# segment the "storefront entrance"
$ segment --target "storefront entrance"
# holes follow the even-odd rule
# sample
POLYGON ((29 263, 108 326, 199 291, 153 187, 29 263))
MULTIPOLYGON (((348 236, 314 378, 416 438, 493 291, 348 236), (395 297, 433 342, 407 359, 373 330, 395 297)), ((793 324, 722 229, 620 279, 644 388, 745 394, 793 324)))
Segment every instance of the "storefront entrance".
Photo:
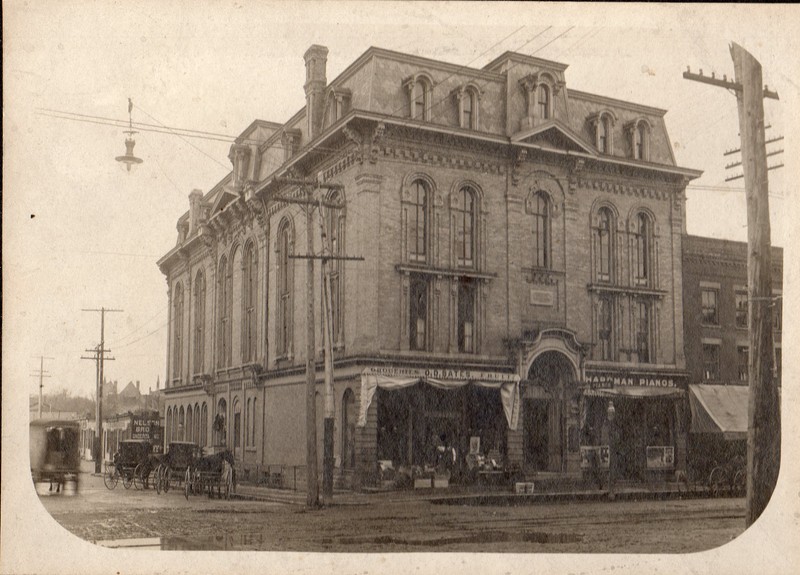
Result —
POLYGON ((578 422, 578 404, 579 392, 575 379, 575 371, 570 361, 561 352, 549 351, 541 354, 531 363, 523 396, 523 462, 527 471, 538 471, 559 472, 576 470, 579 465, 579 457, 577 436, 578 422))

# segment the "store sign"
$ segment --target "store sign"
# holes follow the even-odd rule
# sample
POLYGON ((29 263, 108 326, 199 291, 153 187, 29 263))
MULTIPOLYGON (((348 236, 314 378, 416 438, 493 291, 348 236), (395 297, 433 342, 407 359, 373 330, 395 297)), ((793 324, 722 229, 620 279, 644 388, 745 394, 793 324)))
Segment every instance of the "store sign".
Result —
POLYGON ((675 388, 679 387, 680 380, 674 377, 661 374, 633 373, 601 372, 587 372, 586 376, 585 385, 591 389, 607 389, 615 387, 644 387, 675 388))
POLYGON ((674 469, 674 446, 647 446, 646 451, 647 469, 674 469))
POLYGON ((515 374, 479 371, 460 369, 438 368, 421 369, 417 368, 387 367, 370 367, 365 370, 363 374, 389 377, 396 378, 415 378, 441 380, 476 381, 514 382, 518 380, 518 376, 515 374))
POLYGON ((132 416, 132 428, 131 439, 136 440, 147 441, 154 442, 159 426, 159 418, 156 416, 149 416, 145 417, 137 416, 132 416))

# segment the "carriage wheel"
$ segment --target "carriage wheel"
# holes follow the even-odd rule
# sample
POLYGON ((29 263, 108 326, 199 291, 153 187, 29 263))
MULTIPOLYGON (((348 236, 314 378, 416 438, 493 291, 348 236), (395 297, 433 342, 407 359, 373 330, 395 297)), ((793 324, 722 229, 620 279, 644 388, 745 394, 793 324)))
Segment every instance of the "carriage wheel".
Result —
POLYGON ((163 485, 162 485, 164 493, 167 493, 170 487, 171 470, 169 466, 166 466, 163 470, 163 485))
POLYGON ((130 488, 133 484, 133 473, 130 471, 125 471, 123 475, 122 476, 123 487, 126 489, 130 489, 130 488))
POLYGON ((119 476, 118 472, 116 468, 113 464, 106 464, 105 471, 103 475, 104 483, 108 490, 112 490, 116 487, 119 480, 119 476))
POLYGON ((157 494, 161 493, 163 487, 164 471, 164 465, 160 463, 159 464, 156 469, 155 474, 155 482, 157 494))
POLYGON ((725 468, 717 466, 712 470, 709 476, 709 486, 712 497, 719 497, 726 483, 725 478, 725 468))
POLYGON ((147 478, 144 473, 145 466, 140 462, 136 467, 134 471, 133 476, 134 487, 136 490, 145 489, 147 488, 147 478))

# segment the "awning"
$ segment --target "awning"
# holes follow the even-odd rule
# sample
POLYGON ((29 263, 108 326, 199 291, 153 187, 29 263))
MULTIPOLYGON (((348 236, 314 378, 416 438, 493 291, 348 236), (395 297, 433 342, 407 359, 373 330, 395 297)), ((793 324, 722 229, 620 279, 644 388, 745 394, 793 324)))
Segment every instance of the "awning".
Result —
POLYGON ((495 372, 485 372, 466 370, 430 370, 379 368, 366 368, 361 375, 361 390, 358 426, 363 428, 366 424, 366 415, 377 388, 396 390, 406 388, 421 382, 442 389, 456 389, 468 384, 499 390, 504 411, 509 429, 517 430, 520 400, 519 393, 519 383, 520 379, 518 375, 495 372))
POLYGON ((584 394, 586 397, 600 397, 615 398, 619 397, 628 398, 678 398, 684 396, 684 391, 679 388, 646 387, 634 386, 619 386, 619 387, 596 389, 587 389, 584 394))
POLYGON ((692 419, 690 433, 721 433, 725 439, 739 440, 747 438, 748 416, 748 405, 749 387, 742 385, 722 385, 694 384, 689 386, 690 390, 689 398, 692 419))

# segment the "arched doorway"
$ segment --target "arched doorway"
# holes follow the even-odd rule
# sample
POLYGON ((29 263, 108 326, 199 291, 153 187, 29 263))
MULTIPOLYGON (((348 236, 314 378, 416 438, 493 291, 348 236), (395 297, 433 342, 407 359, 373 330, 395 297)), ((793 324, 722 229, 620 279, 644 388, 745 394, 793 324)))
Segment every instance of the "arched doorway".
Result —
POLYGON ((526 468, 531 471, 562 472, 579 470, 578 413, 579 390, 576 384, 576 372, 573 362, 565 355, 559 351, 544 351, 535 357, 530 366, 523 395, 523 460, 526 468))

